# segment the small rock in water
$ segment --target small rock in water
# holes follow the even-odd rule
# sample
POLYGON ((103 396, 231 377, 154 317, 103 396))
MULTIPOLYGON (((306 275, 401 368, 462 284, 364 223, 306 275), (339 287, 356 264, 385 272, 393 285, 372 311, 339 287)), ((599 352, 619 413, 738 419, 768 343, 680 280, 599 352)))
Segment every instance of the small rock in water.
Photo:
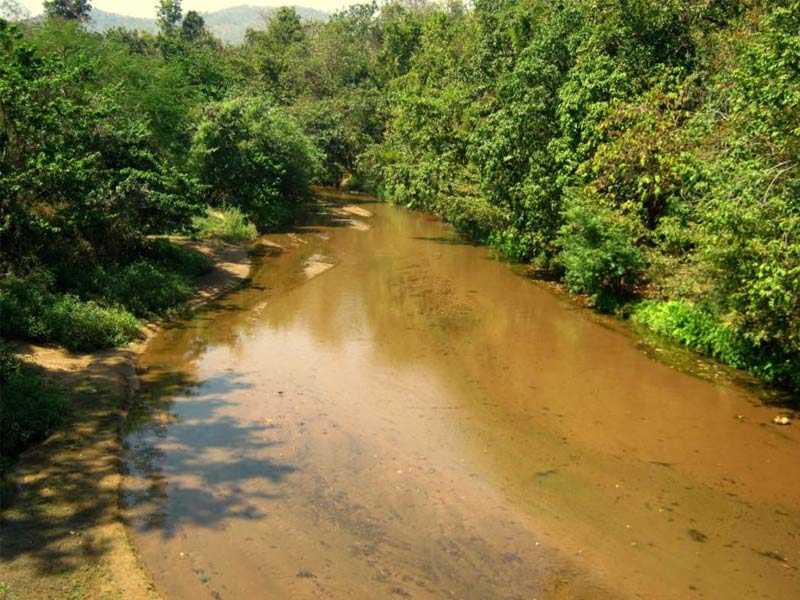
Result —
POLYGON ((788 417, 784 416, 777 416, 773 419, 773 423, 780 425, 788 425, 790 424, 790 420, 788 417))
POLYGON ((311 572, 307 570, 300 570, 296 575, 297 578, 306 579, 313 579, 317 577, 311 572))

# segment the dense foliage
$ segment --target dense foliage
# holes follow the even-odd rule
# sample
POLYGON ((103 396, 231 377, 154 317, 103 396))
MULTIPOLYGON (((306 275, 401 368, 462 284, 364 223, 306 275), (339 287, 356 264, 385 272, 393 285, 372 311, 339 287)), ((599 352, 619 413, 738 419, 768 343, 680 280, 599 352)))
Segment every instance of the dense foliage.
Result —
POLYGON ((153 236, 180 233, 249 241, 256 231, 286 227, 307 197, 310 181, 371 190, 392 201, 441 214, 466 235, 490 245, 509 260, 529 263, 591 298, 600 310, 623 310, 648 326, 768 380, 800 388, 800 2, 796 0, 663 0, 475 0, 470 4, 399 1, 354 5, 325 22, 302 19, 293 8, 280 8, 262 28, 249 30, 241 47, 226 46, 212 35, 197 12, 184 13, 179 0, 160 1, 158 35, 117 29, 99 35, 85 29, 90 2, 47 2, 48 17, 38 22, 0 23, 0 174, 3 336, 66 342, 78 330, 92 338, 68 343, 84 348, 130 340, 135 319, 163 313, 186 300, 195 270, 182 268, 189 255, 165 263, 152 245, 153 236))
POLYGON ((794 0, 772 2, 697 0, 577 0, 555 3, 545 0, 476 0, 470 8, 458 2, 435 4, 395 2, 351 7, 324 25, 302 23, 287 10, 263 32, 251 32, 240 56, 257 88, 284 103, 323 152, 325 181, 369 187, 391 201, 441 214, 468 236, 490 244, 511 261, 530 262, 562 280, 571 290, 589 295, 599 310, 613 311, 646 298, 637 319, 700 350, 773 381, 796 387, 800 362, 800 171, 798 167, 800 124, 800 3, 794 0), (697 338, 688 335, 678 314, 709 324, 697 338), (706 343, 709 331, 727 343, 706 343))
MULTIPOLYGON (((751 370, 766 380, 800 388, 800 27, 800 3, 794 0, 765 3, 752 1, 672 0, 656 3, 645 0, 578 0, 556 3, 545 0, 476 0, 470 9, 455 1, 445 5, 391 4, 376 10, 363 29, 360 67, 367 64, 364 91, 378 90, 383 123, 347 170, 390 200, 439 213, 468 235, 491 245, 512 261, 529 262, 563 280, 571 290, 589 295, 599 310, 633 312, 639 321, 730 364, 751 370), (638 310, 623 306, 648 299, 638 310)), ((285 100, 307 111, 307 91, 285 100)), ((338 18, 360 24, 355 8, 338 18)), ((280 77, 280 81, 295 81, 300 68, 280 77)), ((331 101, 350 93, 342 83, 331 101)), ((311 131, 317 121, 304 121, 311 131)))
POLYGON ((312 180, 318 168, 317 151, 294 120, 281 109, 262 99, 254 97, 237 97, 206 106, 197 128, 191 150, 192 165, 199 180, 209 187, 211 205, 237 207, 250 216, 262 230, 273 230, 287 225, 293 220, 293 208, 309 195, 308 182, 312 180))
MULTIPOLYGON (((255 235, 251 221, 266 230, 288 224, 317 170, 318 153, 292 117, 265 93, 257 96, 243 88, 234 50, 225 47, 207 31, 202 16, 192 11, 184 15, 179 0, 164 0, 159 7, 160 34, 152 35, 117 29, 102 35, 88 31, 89 1, 46 2, 46 17, 40 21, 15 23, 0 19, 0 230, 3 251, 0 266, 0 314, 3 338, 61 343, 74 350, 88 350, 125 343, 137 337, 141 319, 167 314, 184 304, 191 294, 193 278, 210 267, 206 258, 156 236, 193 233, 232 239, 230 230, 199 228, 211 205, 238 208, 236 229, 250 240, 255 235)), ((6 0, 1 7, 5 14, 22 14, 6 0)))

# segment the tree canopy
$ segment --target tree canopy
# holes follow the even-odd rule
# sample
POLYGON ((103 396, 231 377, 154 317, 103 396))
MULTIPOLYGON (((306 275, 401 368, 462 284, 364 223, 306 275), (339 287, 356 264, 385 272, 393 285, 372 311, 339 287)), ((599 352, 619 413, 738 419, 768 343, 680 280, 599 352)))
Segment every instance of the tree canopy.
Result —
POLYGON ((52 17, 57 17, 80 21, 85 21, 89 20, 92 7, 90 0, 45 0, 44 5, 45 15, 52 17))

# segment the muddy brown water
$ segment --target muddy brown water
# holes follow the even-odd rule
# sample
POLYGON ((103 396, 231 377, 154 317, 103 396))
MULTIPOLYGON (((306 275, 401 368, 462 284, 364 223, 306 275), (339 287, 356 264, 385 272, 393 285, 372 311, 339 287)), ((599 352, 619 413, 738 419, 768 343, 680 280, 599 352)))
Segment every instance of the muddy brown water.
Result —
POLYGON ((651 360, 627 332, 603 325, 596 318, 491 259, 486 249, 460 243, 449 228, 431 217, 380 204, 361 203, 353 215, 300 228, 295 234, 275 236, 254 265, 251 284, 153 338, 140 364, 143 384, 138 409, 126 437, 128 474, 123 495, 133 540, 158 589, 170 599, 399 598, 758 598, 800 598, 800 423, 781 428, 770 423, 776 412, 736 385, 715 385, 651 360))

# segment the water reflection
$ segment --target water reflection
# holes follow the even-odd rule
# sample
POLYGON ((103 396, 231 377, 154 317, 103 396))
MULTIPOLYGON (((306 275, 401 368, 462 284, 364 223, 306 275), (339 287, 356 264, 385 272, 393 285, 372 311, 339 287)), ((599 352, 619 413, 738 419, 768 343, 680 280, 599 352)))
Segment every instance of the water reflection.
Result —
MULTIPOLYGON (((297 468, 283 461, 275 460, 275 449, 281 443, 270 435, 276 426, 268 423, 245 424, 225 412, 235 403, 224 399, 237 392, 256 388, 233 369, 198 382, 196 373, 152 369, 143 377, 145 385, 130 421, 130 431, 126 437, 127 481, 123 499, 129 511, 129 520, 142 530, 157 530, 165 537, 173 537, 177 524, 219 528, 228 519, 260 519, 266 516, 254 501, 281 497, 279 486, 297 468), (172 411, 175 402, 182 402, 180 413, 172 411)), ((196 344, 191 352, 180 352, 181 356, 200 356, 196 344)))
POLYGON ((316 216, 311 226, 269 238, 270 250, 252 271, 253 287, 236 292, 154 338, 144 359, 144 402, 129 437, 131 478, 126 497, 132 506, 139 545, 160 586, 177 598, 197 595, 197 569, 215 568, 216 592, 236 597, 367 598, 410 595, 424 598, 613 597, 683 598, 688 593, 730 598, 741 592, 779 599, 798 586, 800 486, 786 475, 800 459, 796 434, 760 426, 771 417, 740 388, 715 387, 654 362, 637 348, 635 340, 594 320, 487 257, 487 250, 456 242, 450 230, 431 218, 390 207, 361 203, 358 208, 376 213, 367 227, 352 227, 352 216, 316 216), (192 554, 192 571, 174 558, 182 553, 192 554), (325 272, 308 267, 321 262, 334 266, 325 272))

